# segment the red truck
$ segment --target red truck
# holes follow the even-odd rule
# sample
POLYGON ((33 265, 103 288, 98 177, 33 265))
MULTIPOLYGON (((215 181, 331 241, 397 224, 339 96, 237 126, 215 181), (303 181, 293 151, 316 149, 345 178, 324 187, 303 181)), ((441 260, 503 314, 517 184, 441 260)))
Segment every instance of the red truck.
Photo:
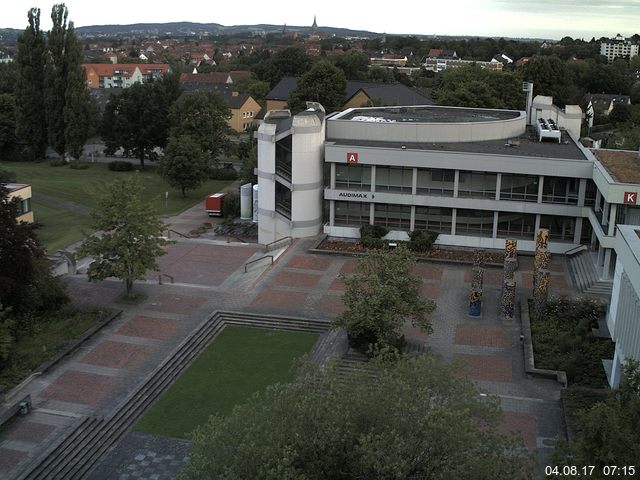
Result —
POLYGON ((224 193, 216 193, 211 195, 207 195, 205 198, 205 210, 210 217, 217 216, 222 216, 222 211, 224 198, 226 194, 224 193))

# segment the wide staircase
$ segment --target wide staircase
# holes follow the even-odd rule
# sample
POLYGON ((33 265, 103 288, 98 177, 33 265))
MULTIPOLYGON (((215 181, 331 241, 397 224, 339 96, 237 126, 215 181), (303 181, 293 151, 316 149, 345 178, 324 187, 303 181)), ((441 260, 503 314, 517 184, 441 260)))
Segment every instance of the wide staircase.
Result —
POLYGON ((251 314, 235 312, 218 312, 204 322, 181 343, 164 362, 157 367, 111 414, 105 417, 88 416, 81 419, 70 429, 65 437, 50 445, 48 449, 35 459, 19 474, 13 478, 23 480, 72 480, 85 478, 97 464, 115 445, 154 401, 173 384, 176 379, 227 325, 237 325, 260 328, 320 333, 326 332, 330 325, 326 320, 251 314))
POLYGON ((608 280, 601 280, 594 266, 591 253, 583 245, 582 248, 567 252, 567 257, 569 269, 575 284, 579 291, 586 295, 602 297, 610 297, 611 295, 613 282, 608 280))

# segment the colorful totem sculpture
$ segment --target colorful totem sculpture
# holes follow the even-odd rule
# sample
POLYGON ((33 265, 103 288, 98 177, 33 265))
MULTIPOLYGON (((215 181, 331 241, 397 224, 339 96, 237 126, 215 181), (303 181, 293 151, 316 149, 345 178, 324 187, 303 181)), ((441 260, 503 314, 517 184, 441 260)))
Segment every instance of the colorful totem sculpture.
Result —
POLYGON ((474 252, 472 275, 471 290, 469 298, 469 315, 473 317, 479 317, 481 313, 482 296, 483 292, 484 260, 484 250, 480 249, 476 249, 474 252))
POLYGON ((513 320, 513 318, 515 307, 515 288, 516 290, 515 273, 518 265, 517 260, 517 240, 513 239, 507 239, 505 243, 504 274, 502 285, 502 294, 501 298, 502 302, 502 317, 506 320, 513 320))
POLYGON ((548 229, 539 229, 536 240, 536 251, 534 260, 533 283, 533 288, 534 310, 535 314, 538 318, 542 318, 546 313, 550 277, 547 269, 551 255, 548 249, 549 232, 548 229))
POLYGON ((546 269, 540 269, 537 273, 536 287, 534 290, 534 310, 536 318, 543 318, 546 314, 549 286, 550 272, 546 269))

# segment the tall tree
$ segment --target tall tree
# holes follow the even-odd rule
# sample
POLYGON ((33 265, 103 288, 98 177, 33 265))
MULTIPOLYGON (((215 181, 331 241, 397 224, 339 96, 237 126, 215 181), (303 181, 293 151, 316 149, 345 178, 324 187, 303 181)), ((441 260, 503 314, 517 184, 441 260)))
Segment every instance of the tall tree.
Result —
POLYGON ((427 332, 431 331, 429 315, 436 307, 435 303, 422 297, 421 291, 422 281, 411 272, 416 260, 413 254, 403 246, 394 250, 382 249, 370 251, 367 255, 359 259, 355 272, 350 275, 343 276, 346 288, 343 298, 346 310, 334 320, 333 327, 345 328, 351 345, 365 352, 371 351, 372 348, 396 348, 400 342, 404 322, 409 320, 416 326, 427 332))
POLYGON ((67 23, 68 11, 64 4, 55 4, 52 8, 51 17, 53 25, 48 34, 47 51, 45 69, 45 97, 48 137, 49 144, 60 156, 64 156, 66 150, 64 116, 67 66, 65 60, 65 46, 68 29, 67 23))
POLYGON ((98 208, 92 212, 93 227, 100 232, 86 239, 79 250, 79 255, 92 257, 93 261, 88 270, 89 281, 100 281, 110 277, 118 278, 124 281, 127 297, 131 296, 134 281, 144 277, 146 271, 158 268, 156 258, 166 253, 163 248, 168 242, 162 236, 164 226, 151 207, 142 201, 142 185, 136 174, 110 184, 107 193, 100 203, 98 208))
POLYGON ((204 153, 198 143, 193 137, 186 135, 182 135, 177 137, 171 137, 168 142, 159 166, 159 173, 172 187, 181 189, 183 197, 185 197, 185 191, 189 189, 194 189, 200 186, 208 177, 211 167, 211 162, 209 156, 204 153))
POLYGON ((417 479, 445 480, 454 479, 533 479, 532 464, 516 442, 496 434, 496 427, 501 417, 498 399, 480 395, 473 384, 456 376, 453 370, 426 355, 391 364, 382 362, 346 375, 333 365, 323 370, 305 363, 292 383, 275 385, 253 396, 247 403, 237 406, 229 416, 212 416, 206 424, 196 430, 192 438, 192 452, 183 476, 190 480, 218 479, 223 480, 320 480, 381 479, 394 480, 417 479))
POLYGON ((346 80, 343 71, 339 68, 327 61, 323 60, 318 62, 306 73, 299 80, 296 87, 291 93, 289 103, 289 107, 293 110, 300 111, 306 108, 306 101, 320 102, 328 113, 340 109, 344 100, 346 89, 346 80))
POLYGON ((154 160, 157 158, 156 148, 165 148, 170 124, 169 115, 169 110, 176 99, 180 91, 172 77, 166 77, 161 80, 142 84, 137 83, 126 89, 120 95, 113 95, 106 106, 101 125, 101 135, 105 143, 107 151, 114 152, 121 146, 126 154, 139 158, 142 168, 146 159, 154 160))
POLYGON ((230 111, 223 97, 215 91, 210 90, 206 91, 196 91, 183 94, 172 106, 169 117, 171 122, 170 137, 189 136, 199 145, 203 153, 215 162, 218 156, 228 145, 227 135, 230 130, 227 120, 231 117, 230 111))
POLYGON ((82 66, 83 60, 82 44, 76 36, 73 22, 68 22, 68 10, 64 4, 57 4, 53 6, 51 16, 53 25, 48 36, 48 44, 45 69, 45 101, 47 109, 47 123, 49 143, 61 157, 68 153, 74 157, 79 158, 88 135, 90 124, 90 97, 85 85, 85 73, 82 66))
POLYGON ((41 159, 45 157, 48 142, 44 98, 44 69, 45 43, 44 35, 40 28, 40 8, 31 8, 28 13, 28 26, 18 38, 18 49, 16 61, 18 71, 15 94, 16 98, 16 132, 19 142, 25 145, 30 159, 41 159))
POLYGON ((4 94, 0 93, 0 154, 1 158, 8 158, 8 154, 14 150, 16 143, 16 138, 15 134, 16 126, 16 108, 14 96, 10 94, 4 94))

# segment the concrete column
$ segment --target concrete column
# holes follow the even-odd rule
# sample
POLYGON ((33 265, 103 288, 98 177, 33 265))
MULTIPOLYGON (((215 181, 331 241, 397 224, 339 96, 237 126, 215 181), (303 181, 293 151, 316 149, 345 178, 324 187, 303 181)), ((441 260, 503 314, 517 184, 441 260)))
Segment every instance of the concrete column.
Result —
POLYGON ((371 187, 370 191, 373 192, 375 192, 376 177, 376 167, 377 166, 373 165, 371 167, 371 187))
POLYGON ((594 211, 596 212, 600 211, 600 204, 601 196, 601 192, 596 187, 596 196, 595 200, 594 211))
POLYGON ((370 225, 372 225, 374 224, 375 212, 374 207, 375 209, 375 205, 374 203, 370 203, 369 221, 370 225))
POLYGON ((499 200, 500 199, 501 181, 502 173, 497 173, 496 186, 496 191, 495 200, 499 200))
POLYGON ((497 238, 498 218, 499 212, 497 211, 494 212, 493 227, 492 234, 492 238, 497 238))
POLYGON ((543 192, 544 182, 544 176, 540 175, 539 178, 539 183, 538 192, 537 203, 542 203, 543 192))
MULTIPOLYGON (((413 168, 412 181, 412 195, 416 195, 417 193, 417 180, 418 170, 417 168, 413 168)), ((413 226, 411 229, 413 230, 413 226)))
POLYGON ((602 266, 604 257, 604 249, 601 244, 600 246, 599 244, 598 248, 597 265, 598 267, 602 266))
POLYGON ((603 227, 608 225, 609 219, 610 204, 605 200, 602 212, 602 215, 601 224, 603 227))
POLYGON ((335 202, 334 200, 330 200, 329 205, 329 225, 334 227, 335 223, 335 202))
POLYGON ((537 236, 537 233, 540 229, 541 216, 540 214, 536 214, 535 225, 533 236, 533 240, 536 240, 537 236))
POLYGON ((452 210, 452 218, 451 235, 456 235, 456 230, 457 214, 457 210, 458 209, 454 208, 452 210))
POLYGON ((578 191, 578 206, 584 206, 585 204, 586 190, 587 180, 585 179, 580 179, 578 191))
POLYGON ((458 197, 459 181, 459 170, 455 170, 454 176, 454 180, 453 197, 456 198, 458 197))
MULTIPOLYGON (((331 189, 335 189, 336 181, 336 164, 332 162, 331 164, 330 162, 330 187, 331 189)), ((331 202, 332 207, 333 206, 333 202, 331 202)), ((330 224, 333 225, 333 223, 330 224)))
POLYGON ((615 234, 615 230, 617 210, 618 205, 616 204, 610 204, 610 212, 609 219, 608 232, 608 236, 614 236, 615 234))
POLYGON ((606 247, 604 257, 604 261, 602 275, 602 279, 605 280, 609 280, 610 278, 610 269, 611 259, 612 249, 606 247))
POLYGON ((581 217, 577 217, 575 223, 574 236, 573 243, 578 244, 582 243, 581 242, 581 236, 582 232, 583 218, 581 217))
POLYGON ((619 388, 620 382, 622 375, 622 367, 618 353, 617 349, 616 347, 612 364, 612 368, 609 379, 611 388, 615 389, 619 388))
MULTIPOLYGON (((416 230, 415 229, 415 221, 416 209, 415 205, 412 205, 411 207, 410 226, 410 231, 416 230)), ((414 183, 414 187, 415 189, 415 185, 414 183)))

